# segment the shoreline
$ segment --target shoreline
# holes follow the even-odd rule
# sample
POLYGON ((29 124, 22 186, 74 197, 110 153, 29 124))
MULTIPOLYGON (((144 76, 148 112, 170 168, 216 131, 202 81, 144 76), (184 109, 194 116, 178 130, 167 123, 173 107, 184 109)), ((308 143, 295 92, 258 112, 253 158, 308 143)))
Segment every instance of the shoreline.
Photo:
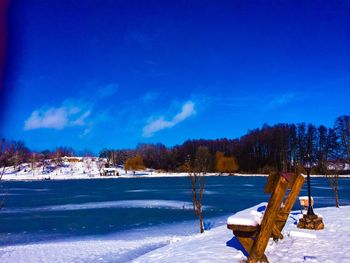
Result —
MULTIPOLYGON (((123 238, 115 234, 107 235, 95 235, 83 238, 66 238, 44 242, 16 244, 0 247, 0 258, 2 262, 52 262, 58 260, 69 262, 77 261, 94 262, 99 258, 112 262, 118 259, 122 262, 148 263, 167 262, 181 263, 190 262, 195 262, 199 259, 204 262, 217 262, 221 263, 232 262, 244 262, 247 258, 235 244, 232 231, 228 230, 225 222, 205 231, 204 234, 194 233, 187 235, 153 232, 141 239, 127 232, 123 233, 123 238), (82 255, 81 251, 88 251, 82 255)), ((284 239, 278 242, 270 242, 265 252, 270 262, 304 262, 306 257, 314 259, 318 262, 346 262, 350 257, 350 253, 344 253, 350 233, 348 228, 343 229, 341 226, 349 222, 349 216, 339 217, 339 211, 348 216, 350 212, 350 206, 342 206, 338 208, 331 206, 314 209, 318 213, 323 214, 327 228, 319 231, 296 228, 294 216, 290 214, 283 231, 284 239), (281 253, 283 251, 289 253, 281 253)), ((253 207, 249 207, 236 212, 251 211, 253 207)), ((175 226, 175 228, 182 228, 182 223, 175 226)))
MULTIPOLYGON (((126 174, 122 174, 118 176, 102 176, 98 174, 90 175, 70 175, 72 176, 66 175, 46 175, 40 174, 32 176, 33 175, 12 175, 4 174, 1 181, 5 182, 20 181, 29 181, 27 182, 36 181, 51 181, 74 180, 87 180, 110 179, 129 179, 152 178, 172 178, 189 177, 188 173, 162 173, 150 174, 143 173, 139 174, 131 175, 126 174)), ((203 176, 208 177, 267 177, 269 174, 242 174, 238 173, 230 174, 225 174, 209 173, 203 176)), ((311 178, 326 178, 326 176, 322 175, 311 175, 311 178)), ((350 178, 350 175, 339 175, 339 179, 346 178, 350 178)))

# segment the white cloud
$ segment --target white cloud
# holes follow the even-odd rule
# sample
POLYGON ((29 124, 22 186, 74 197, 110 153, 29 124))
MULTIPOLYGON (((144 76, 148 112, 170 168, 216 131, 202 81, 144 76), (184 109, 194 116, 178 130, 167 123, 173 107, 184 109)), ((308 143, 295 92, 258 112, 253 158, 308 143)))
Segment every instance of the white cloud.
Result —
POLYGON ((45 106, 34 110, 24 122, 24 130, 47 129, 52 129, 61 130, 68 127, 82 127, 83 132, 80 136, 85 136, 91 132, 96 124, 110 120, 107 111, 102 112, 102 111, 93 112, 92 110, 103 98, 111 96, 116 93, 119 87, 118 84, 112 83, 109 84, 95 89, 96 91, 87 98, 70 98, 65 100, 59 105, 49 107, 45 106))
POLYGON ((195 104, 191 101, 187 101, 182 107, 181 111, 177 114, 170 120, 169 121, 164 119, 164 117, 161 117, 155 120, 150 121, 143 129, 143 136, 146 137, 150 137, 154 135, 157 132, 164 129, 173 127, 191 116, 195 114, 195 104))
POLYGON ((62 129, 67 125, 67 112, 62 108, 51 108, 44 112, 40 110, 34 110, 31 115, 25 122, 24 130, 29 130, 41 128, 45 128, 62 129))
POLYGON ((63 105, 60 107, 53 107, 46 109, 41 109, 33 111, 28 119, 24 122, 24 130, 31 130, 44 128, 51 129, 57 129, 59 130, 69 126, 84 126, 86 118, 90 115, 90 110, 83 110, 79 107, 75 106, 63 105))
POLYGON ((77 126, 82 126, 86 125, 86 120, 90 115, 91 111, 89 110, 85 112, 84 112, 75 120, 71 122, 72 125, 77 126))
POLYGON ((172 122, 173 122, 175 126, 178 123, 186 119, 191 116, 195 113, 194 104, 192 101, 188 101, 190 102, 186 102, 182 107, 182 109, 180 113, 179 113, 174 117, 172 122))

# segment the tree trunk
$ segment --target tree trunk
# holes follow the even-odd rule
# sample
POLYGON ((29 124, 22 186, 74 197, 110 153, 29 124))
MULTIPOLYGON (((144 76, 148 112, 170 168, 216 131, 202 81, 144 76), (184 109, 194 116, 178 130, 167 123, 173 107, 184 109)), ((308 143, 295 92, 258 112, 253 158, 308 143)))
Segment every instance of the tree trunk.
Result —
POLYGON ((201 207, 196 208, 198 209, 198 213, 200 228, 200 233, 204 233, 204 229, 203 220, 202 211, 201 207))
POLYGON ((336 188, 334 189, 335 195, 335 197, 336 207, 339 208, 339 201, 338 188, 336 188))

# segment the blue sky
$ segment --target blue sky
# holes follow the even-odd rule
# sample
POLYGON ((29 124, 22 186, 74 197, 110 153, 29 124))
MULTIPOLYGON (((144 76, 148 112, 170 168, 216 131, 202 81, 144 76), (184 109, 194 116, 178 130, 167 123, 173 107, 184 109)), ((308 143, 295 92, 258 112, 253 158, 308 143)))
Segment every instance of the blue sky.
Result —
POLYGON ((336 116, 350 113, 350 1, 154 1, 28 0, 13 0, 9 13, 8 58, 7 62, 5 88, 3 92, 1 132, 6 138, 24 140, 30 148, 40 150, 62 145, 71 146, 79 150, 88 149, 98 152, 101 148, 132 148, 141 142, 161 142, 169 146, 181 143, 187 139, 237 138, 251 129, 260 127, 264 124, 308 122, 332 126, 336 116))

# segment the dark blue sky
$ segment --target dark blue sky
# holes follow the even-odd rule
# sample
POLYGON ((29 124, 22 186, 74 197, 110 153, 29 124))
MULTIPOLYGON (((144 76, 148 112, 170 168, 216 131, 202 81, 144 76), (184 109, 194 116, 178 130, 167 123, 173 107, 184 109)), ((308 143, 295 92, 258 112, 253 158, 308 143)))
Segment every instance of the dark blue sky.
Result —
POLYGON ((97 152, 104 147, 134 147, 139 142, 162 142, 169 146, 180 143, 189 138, 236 138, 264 124, 307 122, 332 126, 336 117, 350 112, 350 1, 140 1, 42 0, 14 0, 9 11, 9 47, 6 71, 6 96, 1 130, 6 138, 24 140, 29 147, 39 150, 67 144, 77 149, 87 148, 97 152))

